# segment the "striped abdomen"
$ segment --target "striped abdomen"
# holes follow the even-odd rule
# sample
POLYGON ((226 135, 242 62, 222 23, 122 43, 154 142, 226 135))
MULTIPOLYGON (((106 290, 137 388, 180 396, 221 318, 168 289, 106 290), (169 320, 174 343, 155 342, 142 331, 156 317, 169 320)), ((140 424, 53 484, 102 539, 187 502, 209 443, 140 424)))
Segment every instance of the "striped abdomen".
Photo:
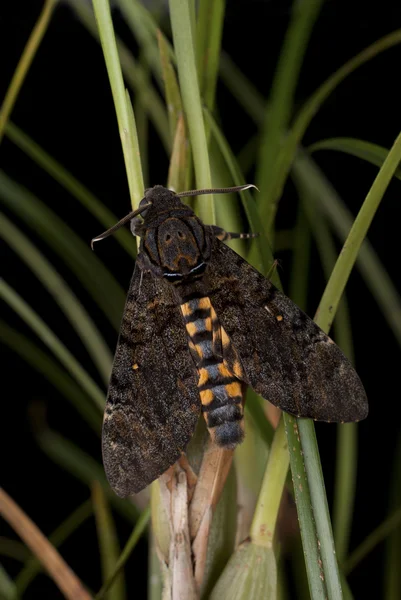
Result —
POLYGON ((243 399, 241 387, 242 369, 238 360, 234 360, 231 369, 223 358, 231 345, 227 334, 219 323, 215 312, 208 297, 197 297, 181 304, 181 308, 190 342, 190 348, 195 360, 199 375, 198 387, 204 416, 211 436, 218 445, 227 448, 233 448, 243 440, 243 399))

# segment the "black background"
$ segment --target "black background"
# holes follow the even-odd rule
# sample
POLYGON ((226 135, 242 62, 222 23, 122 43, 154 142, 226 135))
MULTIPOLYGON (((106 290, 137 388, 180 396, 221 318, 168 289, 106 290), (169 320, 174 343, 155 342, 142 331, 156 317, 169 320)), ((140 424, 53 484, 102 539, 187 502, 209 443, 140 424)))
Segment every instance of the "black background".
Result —
MULTIPOLYGON (((130 209, 122 155, 108 80, 99 44, 84 29, 66 4, 60 4, 28 75, 12 115, 13 121, 67 168, 118 215, 122 216, 130 209)), ((100 460, 100 442, 81 422, 52 386, 8 349, 2 349, 1 484, 47 535, 88 495, 88 489, 55 466, 38 448, 32 433, 31 408, 43 403, 49 424, 100 460)), ((400 428, 399 347, 358 272, 354 272, 348 286, 357 367, 370 399, 370 417, 360 425, 360 448, 356 508, 350 548, 354 547, 387 515, 394 454, 400 428)), ((400 77, 401 47, 396 47, 380 55, 348 77, 328 99, 313 120, 302 142, 306 145, 330 137, 356 137, 390 147, 400 130, 400 77)), ((374 3, 329 1, 324 4, 307 51, 296 95, 297 107, 338 67, 373 41, 401 26, 401 7, 395 2, 374 3)), ((228 1, 222 45, 261 92, 267 96, 290 13, 290 1, 228 1)), ((87 241, 104 229, 79 204, 5 137, 1 149, 1 166, 6 173, 42 199, 87 241)), ((95 378, 96 373, 66 319, 33 276, 11 250, 1 244, 1 275, 39 312, 95 378)), ((34 1, 1 3, 0 13, 1 99, 4 94, 43 3, 34 1)), ((353 213, 357 212, 378 171, 374 167, 342 153, 322 152, 314 156, 353 213)), ((399 259, 400 181, 392 181, 368 235, 400 292, 399 259)), ((93 590, 101 584, 94 523, 91 519, 63 548, 63 556, 93 590)), ((217 95, 217 105, 224 108, 222 120, 227 138, 237 152, 254 133, 254 127, 221 83, 217 95)), ((354 572, 349 580, 356 599, 370 591, 370 597, 381 597, 383 547, 379 546, 354 572)), ((132 262, 113 240, 97 246, 96 251, 126 289, 133 269, 132 262)), ((82 299, 110 345, 115 346, 116 334, 61 262, 50 255, 52 261, 82 299)), ((335 427, 317 425, 328 494, 332 497, 335 427)), ((151 129, 149 143, 150 169, 149 185, 166 182, 168 161, 156 135, 151 129)), ((131 593, 138 592, 139 581, 145 586, 146 544, 141 541, 127 570, 131 593)), ((309 315, 313 313, 325 285, 315 256, 310 282, 309 315)), ((61 597, 57 589, 42 575, 29 589, 26 598, 61 597)), ((289 227, 294 221, 290 191, 282 206, 278 222, 289 227)), ((116 30, 135 51, 136 44, 118 11, 115 15, 116 30)), ((2 304, 6 320, 21 332, 32 334, 15 315, 2 304)), ((281 258, 281 274, 286 281, 290 268, 290 255, 285 252, 281 258)), ((10 560, 4 563, 11 575, 18 573, 18 564, 10 560)), ((128 537, 127 524, 117 518, 123 541, 128 537)), ((35 235, 32 239, 45 254, 48 247, 35 235)), ((12 535, 2 521, 0 535, 12 535)), ((17 222, 23 231, 33 235, 23 223, 17 222)))

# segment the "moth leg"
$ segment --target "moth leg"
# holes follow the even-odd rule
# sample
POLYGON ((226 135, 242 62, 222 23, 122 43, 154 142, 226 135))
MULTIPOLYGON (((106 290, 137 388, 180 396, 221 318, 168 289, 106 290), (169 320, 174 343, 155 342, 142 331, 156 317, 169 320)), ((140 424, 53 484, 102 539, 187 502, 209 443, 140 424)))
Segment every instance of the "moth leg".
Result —
POLYGON ((227 232, 223 229, 214 225, 210 225, 212 226, 208 226, 209 230, 221 241, 228 241, 232 239, 251 239, 259 236, 259 233, 245 233, 227 232))

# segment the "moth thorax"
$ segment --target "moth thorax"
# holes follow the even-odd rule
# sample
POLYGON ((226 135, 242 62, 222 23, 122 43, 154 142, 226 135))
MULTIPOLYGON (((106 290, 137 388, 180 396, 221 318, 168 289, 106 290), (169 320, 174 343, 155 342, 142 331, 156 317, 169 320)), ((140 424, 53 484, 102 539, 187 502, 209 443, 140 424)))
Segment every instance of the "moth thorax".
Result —
POLYGON ((187 275, 203 261, 193 233, 190 227, 181 219, 172 217, 165 220, 158 228, 158 248, 161 266, 165 271, 167 275, 170 273, 179 273, 183 275, 187 275))

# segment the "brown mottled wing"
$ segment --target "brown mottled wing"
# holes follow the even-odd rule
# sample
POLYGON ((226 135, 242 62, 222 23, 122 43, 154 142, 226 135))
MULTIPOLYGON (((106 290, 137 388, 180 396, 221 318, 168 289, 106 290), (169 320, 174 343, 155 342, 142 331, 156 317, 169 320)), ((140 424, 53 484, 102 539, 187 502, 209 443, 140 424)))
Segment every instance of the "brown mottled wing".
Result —
POLYGON ((367 416, 368 410, 367 398, 362 384, 355 370, 335 343, 305 314, 288 298, 280 292, 264 277, 231 249, 215 238, 207 274, 210 298, 218 318, 231 340, 240 358, 245 374, 244 380, 260 395, 285 411, 303 417, 326 421, 340 421, 345 422, 361 420, 367 416))
POLYGON ((163 473, 177 460, 193 434, 200 411, 200 402, 197 387, 197 373, 189 351, 186 333, 179 307, 174 300, 170 286, 163 281, 155 278, 149 273, 143 273, 136 267, 129 289, 112 371, 104 417, 102 439, 104 468, 111 486, 119 496, 124 497, 141 490, 163 473))

